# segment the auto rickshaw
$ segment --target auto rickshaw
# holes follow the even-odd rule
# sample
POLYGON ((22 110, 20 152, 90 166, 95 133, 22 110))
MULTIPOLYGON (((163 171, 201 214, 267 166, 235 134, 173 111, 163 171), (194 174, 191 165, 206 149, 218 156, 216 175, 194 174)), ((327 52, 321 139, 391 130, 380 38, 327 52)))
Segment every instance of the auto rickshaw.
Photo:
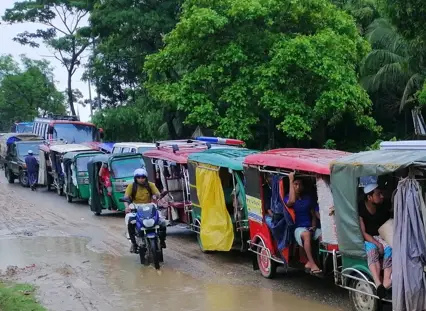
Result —
POLYGON ((125 208, 124 203, 120 202, 120 198, 123 198, 126 189, 129 184, 133 183, 134 177, 133 178, 134 171, 138 168, 144 167, 144 163, 140 154, 130 153, 125 153, 121 154, 105 154, 97 155, 90 160, 87 165, 90 186, 89 189, 90 194, 89 201, 89 205, 92 212, 96 215, 100 215, 104 209, 114 211, 124 212, 125 208), (99 171, 103 165, 109 173, 109 177, 111 186, 111 192, 108 191, 108 186, 104 184, 99 175, 99 171))
POLYGON ((156 143, 156 148, 143 152, 143 156, 146 166, 149 181, 153 182, 162 193, 167 192, 167 195, 160 200, 159 205, 163 214, 170 224, 184 224, 187 229, 192 225, 191 204, 190 198, 189 179, 187 165, 188 155, 196 152, 200 152, 212 148, 224 148, 224 145, 228 145, 238 146, 242 144, 242 141, 230 139, 219 139, 212 137, 199 137, 198 140, 181 140, 161 141, 156 143), (203 141, 204 138, 209 141, 203 141))
POLYGON ((62 196, 64 191, 65 175, 64 176, 63 157, 67 152, 86 151, 91 151, 92 149, 87 146, 79 144, 68 144, 61 142, 52 143, 40 145, 39 164, 39 179, 38 183, 41 185, 47 186, 48 190, 52 188, 56 189, 58 195, 62 196))
POLYGON ((335 207, 336 226, 339 243, 339 250, 342 261, 341 266, 337 262, 337 254, 334 254, 334 278, 337 285, 348 290, 350 300, 354 309, 358 311, 375 311, 379 309, 387 302, 392 302, 392 310, 398 311, 407 310, 426 310, 426 237, 425 222, 426 218, 424 177, 426 173, 426 150, 377 150, 348 155, 331 163, 331 186, 335 207), (378 231, 381 237, 392 249, 392 289, 387 291, 387 295, 380 298, 367 262, 367 255, 365 249, 365 242, 360 226, 358 207, 360 190, 362 186, 362 179, 367 177, 378 177, 379 192, 391 203, 387 206, 381 204, 378 208, 393 208, 393 217, 380 227, 378 231))
POLYGON ((284 203, 284 196, 289 193, 289 173, 294 172, 302 178, 306 194, 311 196, 313 202, 318 202, 322 234, 317 243, 313 243, 312 253, 315 261, 321 272, 312 275, 322 277, 332 272, 332 252, 338 249, 331 207, 333 206, 329 184, 329 165, 332 161, 349 153, 334 150, 304 149, 294 148, 290 149, 276 149, 247 156, 244 161, 244 174, 246 178, 246 197, 248 213, 248 220, 250 232, 249 250, 255 254, 253 258, 253 268, 260 271, 265 278, 271 278, 275 276, 278 264, 287 268, 305 269, 305 265, 308 261, 302 247, 297 244, 294 236, 295 212, 284 203), (268 223, 266 210, 269 203, 274 215, 279 215, 279 220, 273 221, 272 225, 268 223))
POLYGON ((239 246, 241 251, 247 250, 247 240, 249 239, 247 206, 245 196, 243 169, 243 161, 246 156, 259 152, 258 151, 242 148, 236 149, 225 148, 221 149, 212 149, 201 152, 190 154, 188 158, 188 168, 191 194, 192 210, 192 230, 197 233, 198 243, 202 251, 229 251, 234 246, 239 246))
POLYGON ((73 199, 88 200, 90 196, 89 187, 89 180, 87 168, 87 164, 93 157, 103 153, 99 151, 77 151, 75 152, 70 152, 66 153, 63 157, 63 163, 65 179, 64 192, 68 202, 71 203, 73 199))

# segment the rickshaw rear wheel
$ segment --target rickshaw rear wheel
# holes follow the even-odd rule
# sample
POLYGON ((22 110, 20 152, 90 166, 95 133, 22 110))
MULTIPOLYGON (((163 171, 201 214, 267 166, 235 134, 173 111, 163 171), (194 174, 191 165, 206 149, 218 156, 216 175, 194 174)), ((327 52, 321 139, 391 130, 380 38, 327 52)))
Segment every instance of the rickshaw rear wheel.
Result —
MULTIPOLYGON (((349 298, 351 302, 351 306, 354 311, 379 311, 379 302, 376 298, 357 292, 350 290, 349 293, 349 298)), ((375 289, 369 284, 365 282, 357 280, 352 280, 350 286, 350 287, 355 289, 359 291, 365 292, 371 294, 375 294, 375 289)))
POLYGON ((266 247, 264 242, 261 240, 256 244, 260 245, 257 248, 257 260, 259 268, 260 271, 263 277, 270 279, 274 278, 276 274, 277 267, 277 263, 273 260, 270 258, 269 253, 266 247))

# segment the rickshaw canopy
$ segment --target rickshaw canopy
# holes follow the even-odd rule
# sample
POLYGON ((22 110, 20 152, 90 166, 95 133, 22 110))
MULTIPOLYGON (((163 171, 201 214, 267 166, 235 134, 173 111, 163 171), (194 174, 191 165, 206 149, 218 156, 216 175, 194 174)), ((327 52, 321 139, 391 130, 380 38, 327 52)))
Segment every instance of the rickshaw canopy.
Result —
POLYGON ((360 228, 358 210, 358 194, 359 178, 365 176, 379 176, 395 172, 413 165, 426 165, 426 151, 416 150, 415 152, 407 150, 377 150, 353 154, 337 159, 331 163, 331 187, 335 206, 336 226, 338 237, 339 248, 342 253, 349 256, 361 257, 365 257, 364 240, 360 228))
POLYGON ((82 151, 89 151, 93 150, 93 149, 87 146, 80 144, 59 144, 57 145, 52 145, 50 146, 50 150, 56 152, 64 154, 69 152, 82 151))
POLYGON ((63 156, 63 160, 65 161, 67 160, 74 161, 76 157, 76 156, 85 155, 89 156, 92 155, 102 154, 101 152, 97 151, 90 150, 88 151, 76 151, 68 152, 63 156))
MULTIPOLYGON (((144 157, 155 159, 159 159, 173 162, 181 164, 186 164, 188 160, 188 156, 193 153, 203 151, 208 149, 208 145, 204 143, 185 143, 185 144, 181 141, 176 141, 175 145, 173 141, 168 141, 167 144, 158 146, 157 148, 146 151, 142 153, 144 157), (173 146, 177 146, 179 150, 174 150, 173 146)), ((162 142, 163 144, 166 142, 162 142)))
POLYGON ((266 166, 285 169, 305 171, 319 174, 330 175, 330 163, 339 158, 350 154, 349 153, 337 150, 321 149, 312 149, 290 148, 284 148, 280 149, 276 149, 249 155, 245 158, 244 163, 245 165, 266 166))
POLYGON ((243 148, 236 149, 223 147, 223 149, 218 148, 206 150, 201 152, 193 153, 188 156, 188 160, 191 161, 208 164, 220 167, 224 167, 232 169, 232 170, 241 171, 243 170, 243 162, 246 156, 254 154, 260 151, 243 148))

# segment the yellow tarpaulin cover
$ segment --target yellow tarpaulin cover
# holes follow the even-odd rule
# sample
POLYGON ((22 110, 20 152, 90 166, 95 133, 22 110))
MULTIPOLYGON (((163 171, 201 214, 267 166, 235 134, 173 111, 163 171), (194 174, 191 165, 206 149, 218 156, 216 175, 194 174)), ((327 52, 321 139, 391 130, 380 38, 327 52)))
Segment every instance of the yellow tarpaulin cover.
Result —
POLYGON ((203 249, 211 251, 229 251, 233 244, 234 235, 232 222, 226 207, 221 181, 219 175, 219 168, 215 166, 204 164, 202 164, 202 167, 197 166, 196 171, 196 182, 197 194, 201 208, 201 220, 200 237, 203 249))

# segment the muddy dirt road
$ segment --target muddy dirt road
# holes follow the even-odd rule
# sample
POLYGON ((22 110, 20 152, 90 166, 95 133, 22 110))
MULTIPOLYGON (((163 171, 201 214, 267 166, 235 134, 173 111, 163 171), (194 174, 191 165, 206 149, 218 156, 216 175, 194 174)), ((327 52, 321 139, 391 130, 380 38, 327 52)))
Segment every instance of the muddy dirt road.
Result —
POLYGON ((250 260, 239 252, 206 254, 201 253, 196 242, 196 237, 191 233, 178 228, 168 229, 167 247, 164 251, 164 265, 159 273, 151 267, 140 266, 138 256, 128 253, 129 245, 124 235, 124 215, 106 214, 99 217, 93 215, 86 204, 80 203, 69 204, 55 193, 43 189, 33 192, 16 184, 8 185, 0 170, 0 269, 4 278, 38 285, 40 301, 50 310, 58 311, 103 310, 149 310, 222 311, 295 310, 348 310, 350 306, 346 292, 335 287, 331 281, 324 281, 298 272, 280 273, 274 281, 265 279, 252 269, 250 260))

